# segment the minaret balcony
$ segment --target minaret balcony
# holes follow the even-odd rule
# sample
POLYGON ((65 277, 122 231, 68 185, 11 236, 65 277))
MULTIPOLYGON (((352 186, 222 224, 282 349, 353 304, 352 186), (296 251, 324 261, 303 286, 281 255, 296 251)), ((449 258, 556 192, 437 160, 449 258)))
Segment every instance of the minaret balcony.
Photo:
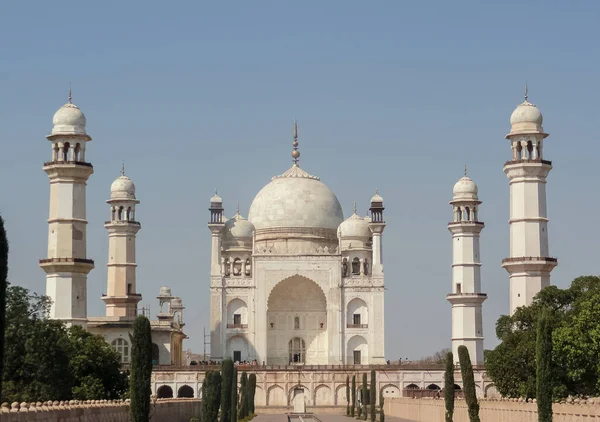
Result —
POLYGON ((506 166, 518 164, 529 164, 527 163, 535 164, 539 164, 552 165, 552 162, 548 160, 538 159, 521 159, 517 160, 514 160, 506 161, 504 165, 506 166))
POLYGON ((229 324, 228 322, 227 327, 227 329, 246 329, 248 328, 248 324, 229 324))
POLYGON ((129 220, 112 220, 110 221, 105 221, 105 225, 112 225, 110 224, 119 225, 126 225, 128 224, 137 226, 141 226, 141 223, 137 221, 129 220))
POLYGON ((464 220, 466 221, 459 221, 449 222, 448 225, 449 226, 470 225, 475 225, 484 226, 484 223, 479 221, 470 221, 464 220))
POLYGON ((83 166, 93 168, 93 165, 89 162, 69 160, 65 161, 64 160, 60 161, 56 160, 56 161, 45 162, 43 167, 59 165, 62 166, 71 165, 83 166))
POLYGON ((480 304, 484 302, 487 298, 487 293, 451 293, 446 296, 446 299, 452 304, 480 304))
POLYGON ((39 262, 41 268, 48 272, 76 272, 88 274, 94 267, 94 261, 90 259, 82 258, 64 257, 66 258, 54 258, 40 259, 39 262))
POLYGON ((347 324, 346 328, 353 329, 366 329, 368 328, 368 324, 347 324))
POLYGON ((537 271, 550 272, 553 268, 557 266, 558 262, 557 258, 549 257, 510 257, 502 260, 502 267, 511 272, 520 272, 530 270, 537 271))

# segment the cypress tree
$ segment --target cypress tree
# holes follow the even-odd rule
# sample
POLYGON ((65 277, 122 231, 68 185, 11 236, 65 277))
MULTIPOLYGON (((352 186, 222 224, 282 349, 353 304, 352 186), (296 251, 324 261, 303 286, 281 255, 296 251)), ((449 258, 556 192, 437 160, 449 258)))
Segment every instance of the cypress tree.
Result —
POLYGON ((221 401, 220 399, 221 411, 220 422, 230 422, 231 416, 231 412, 232 380, 234 365, 230 357, 222 361, 221 388, 221 401))
POLYGON ((446 411, 445 416, 445 422, 453 422, 454 404, 455 399, 454 384, 454 360, 452 352, 448 352, 446 357, 445 382, 444 384, 445 402, 446 411))
POLYGON ((552 359, 552 328, 548 311, 544 309, 538 321, 536 344, 536 375, 537 387, 536 396, 538 412, 538 422, 552 422, 553 418, 552 403, 553 384, 552 359))
POLYGON ((380 422, 385 422, 384 403, 384 399, 383 392, 381 392, 380 395, 380 422))
POLYGON ((135 422, 148 422, 150 409, 151 387, 152 357, 152 346, 150 321, 145 316, 139 316, 134 320, 133 331, 133 336, 129 336, 132 342, 131 357, 130 398, 130 421, 135 422))
POLYGON ((375 422, 376 410, 376 374, 375 370, 371 370, 371 374, 370 395, 370 418, 371 422, 375 422))
POLYGON ((368 393, 367 380, 367 374, 363 372, 362 383, 362 406, 361 415, 363 420, 367 420, 367 406, 366 408, 367 402, 368 393))
POLYGON ((209 417, 212 413, 211 405, 212 407, 211 395, 212 391, 211 390, 211 380, 212 382, 213 371, 206 371, 202 385, 201 389, 202 393, 202 402, 201 406, 202 410, 202 421, 209 421, 210 419, 209 417))
POLYGON ((347 404, 346 415, 349 416, 350 416, 350 382, 349 375, 347 375, 346 384, 346 396, 347 404))
POLYGON ((238 397, 237 374, 237 369, 234 365, 231 382, 231 405, 230 418, 230 422, 237 422, 237 411, 238 397))
POLYGON ((468 350, 464 345, 458 346, 459 359, 464 387, 464 392, 465 398, 468 408, 468 413, 470 422, 480 422, 479 413, 479 406, 476 395, 474 376, 471 361, 468 350))
POLYGON ((207 371, 202 386, 202 420, 206 422, 213 422, 218 420, 218 416, 220 400, 221 377, 219 371, 207 371))
POLYGON ((248 402, 247 379, 247 372, 242 372, 240 379, 240 391, 241 395, 240 400, 240 405, 239 409, 238 418, 242 419, 249 415, 248 408, 248 402))
POLYGON ((352 380, 352 397, 351 416, 353 417, 355 416, 356 402, 356 375, 353 375, 352 380))
POLYGON ((253 414, 255 413, 255 402, 256 380, 256 376, 255 374, 251 374, 249 375, 248 384, 248 396, 249 412, 253 414))
POLYGON ((4 370, 4 353, 5 347, 4 343, 5 339, 6 315, 6 296, 8 281, 8 255, 9 249, 7 237, 4 224, 4 221, 0 215, 0 400, 2 397, 2 381, 4 370))

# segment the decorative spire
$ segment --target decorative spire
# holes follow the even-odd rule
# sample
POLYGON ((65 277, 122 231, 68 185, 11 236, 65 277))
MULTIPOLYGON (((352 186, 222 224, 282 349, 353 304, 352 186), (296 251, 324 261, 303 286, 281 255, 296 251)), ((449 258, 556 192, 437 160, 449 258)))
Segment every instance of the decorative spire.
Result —
POLYGON ((72 94, 71 83, 69 83, 69 87, 68 102, 70 104, 72 104, 72 94))
POLYGON ((464 177, 467 177, 467 166, 465 163, 464 168, 464 177))
POLYGON ((236 214, 238 215, 240 214, 239 201, 239 197, 237 200, 236 214))
POLYGON ((294 165, 297 166, 298 164, 298 160, 300 156, 300 152, 298 150, 298 137, 297 122, 298 121, 294 120, 293 139, 293 150, 291 155, 292 155, 294 161, 294 165))
POLYGON ((525 102, 528 102, 528 86, 526 81, 525 85, 524 98, 525 102))
POLYGON ((218 192, 216 187, 214 191, 216 197, 217 195, 218 197, 218 192))
POLYGON ((124 159, 122 163, 121 176, 125 176, 125 172, 124 161, 124 159))
POLYGON ((378 188, 376 188, 376 195, 379 195, 378 188))
POLYGON ((355 199, 354 202, 354 214, 357 214, 357 204, 355 199))

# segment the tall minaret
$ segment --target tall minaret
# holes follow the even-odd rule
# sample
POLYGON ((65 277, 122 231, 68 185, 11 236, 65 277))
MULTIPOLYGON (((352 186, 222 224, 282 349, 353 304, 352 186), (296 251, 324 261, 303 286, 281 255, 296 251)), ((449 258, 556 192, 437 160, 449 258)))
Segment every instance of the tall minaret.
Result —
POLYGON ((211 260, 210 270, 211 290, 211 300, 210 304, 211 310, 210 331, 211 329, 211 358, 216 359, 220 359, 223 357, 224 349, 223 345, 225 340, 224 336, 225 330, 222 325, 224 309, 223 281, 222 276, 222 268, 225 264, 222 262, 221 253, 223 228, 225 224, 224 211, 221 197, 215 192, 214 196, 210 198, 210 219, 208 225, 212 235, 211 260))
POLYGON ((550 273, 557 264, 557 259, 549 256, 547 225, 548 221, 546 209, 546 178, 552 167, 551 162, 543 159, 543 143, 548 134, 544 133, 542 125, 543 119, 542 115, 536 106, 528 101, 527 87, 525 93, 525 101, 516 108, 510 117, 511 131, 506 137, 511 143, 512 159, 505 163, 504 171, 510 181, 510 257, 503 260, 501 265, 509 272, 510 286, 510 311, 511 315, 518 307, 530 305, 534 296, 542 289, 550 285, 550 273))
POLYGON ((71 102, 71 92, 67 102, 53 116, 53 129, 47 138, 51 143, 51 160, 44 163, 43 169, 48 175, 50 182, 50 197, 48 245, 48 258, 40 260, 40 266, 46 273, 46 293, 52 300, 49 317, 53 319, 63 320, 69 325, 87 326, 87 275, 94 267, 94 262, 86 257, 86 181, 93 172, 93 166, 86 161, 86 143, 92 140, 85 130, 86 118, 79 108, 71 102))
POLYGON ((371 219, 369 226, 372 236, 372 261, 370 294, 371 298, 371 306, 373 310, 372 316, 368 316, 373 323, 373 328, 369 329, 372 333, 373 343, 369 350, 369 360, 371 364, 385 364, 385 353, 384 334, 385 330, 384 313, 384 283, 383 254, 382 235, 386 225, 384 218, 384 209, 383 199, 379 194, 378 189, 370 201, 370 211, 371 219))
POLYGON ((453 189, 453 199, 450 203, 453 207, 453 221, 447 225, 452 234, 453 250, 452 279, 452 293, 447 295, 447 299, 452 305, 452 349, 455 361, 458 362, 458 347, 463 344, 468 348, 470 357, 475 365, 482 365, 484 361, 482 318, 482 304, 487 298, 486 293, 481 293, 480 256, 480 232, 484 227, 484 223, 479 221, 478 216, 480 202, 478 198, 478 188, 471 178, 467 177, 466 166, 464 175, 455 185, 453 189))
POLYGON ((137 305, 142 297, 136 291, 136 235, 142 226, 135 218, 135 207, 139 203, 135 195, 135 184, 125 175, 123 166, 120 176, 112 183, 110 199, 106 202, 110 205, 111 220, 104 223, 109 235, 107 291, 102 297, 106 304, 106 316, 119 317, 133 317, 137 315, 137 305))

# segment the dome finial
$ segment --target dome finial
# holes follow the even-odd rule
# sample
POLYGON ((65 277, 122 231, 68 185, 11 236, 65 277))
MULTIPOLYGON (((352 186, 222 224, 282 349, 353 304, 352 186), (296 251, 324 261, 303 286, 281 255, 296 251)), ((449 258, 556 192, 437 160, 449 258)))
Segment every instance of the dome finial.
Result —
POLYGON ((467 166, 465 163, 464 168, 464 176, 467 177, 467 166))
POLYGON ((71 82, 69 82, 69 86, 68 101, 69 104, 72 104, 72 95, 71 82))
POLYGON ((239 198, 238 196, 237 201, 236 214, 239 215, 240 213, 239 202, 239 198))
POLYGON ((292 156, 294 161, 294 165, 297 166, 299 157, 300 157, 300 153, 298 150, 298 135, 297 122, 298 121, 294 120, 293 137, 293 147, 292 156))
POLYGON ((524 94, 524 99, 526 103, 528 100, 528 85, 526 80, 524 94))
POLYGON ((124 159, 122 163, 121 176, 124 176, 125 174, 125 172, 124 159))
POLYGON ((216 187, 214 191, 215 196, 218 196, 218 192, 216 187))
POLYGON ((354 214, 357 214, 357 204, 355 199, 354 202, 354 214))

